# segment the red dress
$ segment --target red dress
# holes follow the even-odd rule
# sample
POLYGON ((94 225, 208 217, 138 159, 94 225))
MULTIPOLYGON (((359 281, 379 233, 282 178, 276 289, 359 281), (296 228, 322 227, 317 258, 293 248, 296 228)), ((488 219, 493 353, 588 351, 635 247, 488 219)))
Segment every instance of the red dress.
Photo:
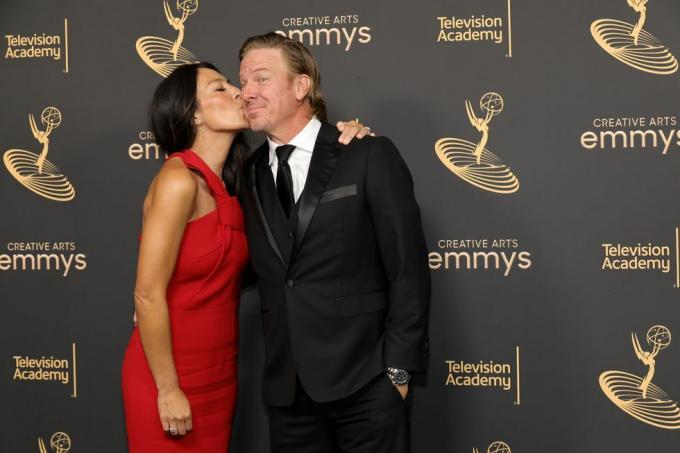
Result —
POLYGON ((192 150, 172 155, 183 160, 187 167, 200 173, 207 183, 216 201, 217 209, 187 224, 182 240, 174 270, 167 289, 167 300, 171 325, 172 349, 180 387, 189 400, 192 412, 193 430, 184 436, 174 437, 167 435, 162 429, 157 406, 157 390, 142 347, 138 329, 135 327, 125 353, 122 370, 122 385, 129 451, 133 453, 167 453, 178 452, 225 453, 228 449, 237 390, 238 305, 242 276, 248 257, 243 213, 236 197, 229 196, 221 181, 192 150))

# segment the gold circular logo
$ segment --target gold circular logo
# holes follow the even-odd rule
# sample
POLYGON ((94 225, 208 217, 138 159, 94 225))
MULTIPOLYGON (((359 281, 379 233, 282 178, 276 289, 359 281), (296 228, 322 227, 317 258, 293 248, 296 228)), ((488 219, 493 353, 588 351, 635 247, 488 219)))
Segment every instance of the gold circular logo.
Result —
POLYGON ((480 103, 480 107, 483 111, 487 112, 492 116, 499 114, 503 110, 504 104, 503 98, 497 93, 493 92, 489 92, 482 96, 480 103))
POLYGON ((648 383, 646 399, 642 393, 643 379, 635 375, 621 371, 608 371, 601 374, 599 378, 600 387, 608 398, 618 407, 633 417, 643 422, 656 427, 666 429, 680 429, 680 407, 660 388, 652 383, 648 383))
POLYGON ((61 112, 55 107, 50 106, 44 109, 41 114, 41 122, 44 124, 42 125, 51 126, 52 129, 57 128, 61 124, 62 118, 61 112))
POLYGON ((181 17, 174 16, 172 9, 166 0, 164 3, 164 11, 167 22, 172 28, 178 32, 177 37, 174 41, 154 36, 146 36, 139 38, 136 42, 136 49, 141 59, 152 69, 163 77, 166 77, 179 66, 198 62, 197 57, 182 46, 185 33, 185 23, 188 17, 196 12, 199 4, 198 0, 177 0, 176 4, 177 10, 181 12, 181 17))
POLYGON ((653 426, 666 429, 680 429, 680 407, 662 389, 652 383, 656 368, 656 360, 660 351, 668 347, 671 343, 671 331, 663 325, 654 325, 647 332, 646 338, 648 345, 653 347, 651 351, 645 350, 640 343, 636 333, 631 333, 631 338, 635 355, 648 369, 646 376, 642 378, 626 372, 614 370, 603 372, 599 378, 601 388, 607 397, 617 406, 625 412, 637 419, 653 426))
POLYGON ((459 138, 442 138, 435 143, 435 151, 441 162, 452 172, 465 181, 481 189, 501 194, 509 194, 519 191, 519 181, 508 166, 504 164, 498 157, 486 148, 482 150, 479 162, 474 154, 477 144, 459 138))
POLYGON ((649 345, 657 347, 660 350, 667 348, 671 342, 671 334, 668 328, 664 326, 659 325, 655 325, 648 330, 646 338, 649 345))
POLYGON ((190 15, 196 12, 198 8, 198 0, 177 0, 176 7, 177 5, 178 10, 182 11, 188 15, 190 15))
POLYGON ((435 144, 435 151, 441 162, 452 172, 470 184, 487 191, 503 194, 515 193, 519 188, 519 181, 510 169, 494 154, 486 148, 490 129, 489 124, 493 117, 501 113, 504 107, 504 101, 500 94, 493 92, 487 92, 481 98, 479 104, 484 116, 478 117, 470 101, 466 100, 465 104, 468 119, 472 127, 482 134, 480 141, 476 144, 466 140, 455 138, 441 138, 435 144))
POLYGON ((678 68, 678 63, 667 47, 662 44, 657 38, 643 29, 635 31, 635 26, 625 22, 613 19, 600 19, 591 24, 591 33, 596 42, 609 54, 625 64, 642 71, 660 75, 674 74, 678 68))
POLYGON ((183 47, 179 46, 176 58, 172 50, 174 43, 171 41, 163 38, 152 36, 146 36, 138 39, 136 45, 137 52, 142 59, 147 65, 161 76, 166 77, 179 66, 198 62, 197 57, 183 47))
POLYGON ((6 168, 13 177, 26 188, 41 196, 51 200, 64 202, 72 200, 75 196, 75 190, 68 179, 55 164, 46 159, 49 148, 49 137, 52 131, 60 125, 62 120, 61 112, 55 107, 45 107, 40 116, 40 120, 45 129, 38 127, 32 114, 28 116, 30 125, 34 138, 44 147, 39 155, 23 149, 10 149, 3 154, 3 161, 6 168))
POLYGON ((6 152, 3 157, 4 164, 12 176, 20 183, 28 189, 39 195, 52 200, 65 202, 72 200, 75 196, 75 190, 67 178, 57 167, 49 161, 45 160, 41 172, 38 169, 37 163, 39 156, 29 151, 18 149, 11 149, 6 152))
POLYGON ((66 453, 70 451, 71 447, 71 439, 66 433, 62 432, 57 432, 52 435, 50 440, 50 444, 53 449, 58 453, 66 453))
POLYGON ((500 441, 496 441, 491 444, 487 449, 487 453, 511 453, 511 450, 508 444, 504 442, 500 441))

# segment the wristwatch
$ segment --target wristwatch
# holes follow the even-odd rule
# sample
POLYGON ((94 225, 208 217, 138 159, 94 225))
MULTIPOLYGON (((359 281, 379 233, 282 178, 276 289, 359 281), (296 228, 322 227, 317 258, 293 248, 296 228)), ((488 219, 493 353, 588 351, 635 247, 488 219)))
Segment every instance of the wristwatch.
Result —
POLYGON ((397 368, 385 367, 385 372, 387 376, 391 381, 395 385, 404 385, 409 383, 410 377, 410 373, 405 370, 397 368))

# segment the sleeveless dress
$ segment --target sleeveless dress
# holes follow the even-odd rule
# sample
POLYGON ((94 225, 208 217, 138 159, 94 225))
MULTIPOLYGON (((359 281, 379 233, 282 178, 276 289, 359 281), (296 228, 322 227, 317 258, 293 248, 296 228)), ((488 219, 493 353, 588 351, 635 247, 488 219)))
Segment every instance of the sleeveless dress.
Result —
POLYGON ((167 288, 167 299, 171 327, 172 349, 180 387, 190 402, 194 429, 184 436, 174 437, 163 432, 158 412, 156 387, 143 350, 138 329, 134 328, 125 353, 122 370, 122 385, 129 451, 133 453, 163 453, 182 452, 223 453, 228 451, 237 387, 238 307, 243 272, 248 260, 248 255, 243 212, 236 197, 229 196, 219 177, 191 149, 171 156, 183 160, 186 166, 202 175, 216 200, 216 210, 186 224, 174 271, 167 288))

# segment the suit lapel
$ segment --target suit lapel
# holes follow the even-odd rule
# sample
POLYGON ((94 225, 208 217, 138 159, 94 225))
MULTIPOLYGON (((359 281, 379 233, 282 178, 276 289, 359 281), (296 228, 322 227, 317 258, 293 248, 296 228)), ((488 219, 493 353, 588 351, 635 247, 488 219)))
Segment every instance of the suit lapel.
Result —
POLYGON ((333 174, 342 149, 336 144, 339 134, 335 128, 323 122, 314 148, 305 186, 299 201, 298 214, 298 221, 296 233, 296 251, 300 248, 312 219, 320 198, 333 174))
POLYGON ((284 259, 278 244, 273 234, 272 230, 264 212, 257 186, 258 168, 263 160, 268 154, 268 145, 266 141, 263 145, 256 150, 249 165, 247 166, 249 174, 248 182, 249 186, 249 190, 247 190, 247 195, 250 199, 250 204, 256 211, 256 217, 265 233, 267 240, 284 267, 288 266, 284 259))

